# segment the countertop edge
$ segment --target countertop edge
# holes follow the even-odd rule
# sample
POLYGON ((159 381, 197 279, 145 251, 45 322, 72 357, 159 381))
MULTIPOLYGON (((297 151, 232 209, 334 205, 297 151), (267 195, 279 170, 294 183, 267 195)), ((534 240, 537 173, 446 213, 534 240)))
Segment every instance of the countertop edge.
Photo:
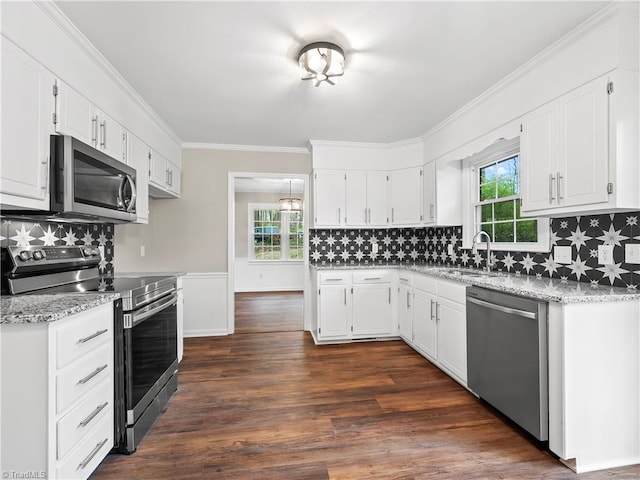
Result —
POLYGON ((105 304, 120 298, 120 294, 112 292, 104 293, 70 293, 11 296, 0 296, 0 306, 2 314, 0 320, 0 325, 9 325, 41 323, 51 323, 105 304))

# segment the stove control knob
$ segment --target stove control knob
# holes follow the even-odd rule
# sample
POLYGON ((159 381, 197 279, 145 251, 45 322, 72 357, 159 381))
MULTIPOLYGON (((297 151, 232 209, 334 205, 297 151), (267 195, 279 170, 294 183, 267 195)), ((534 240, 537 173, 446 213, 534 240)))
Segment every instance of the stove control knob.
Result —
POLYGON ((31 258, 31 254, 30 252, 25 250, 26 251, 21 251, 18 256, 20 260, 25 261, 25 262, 30 260, 31 258))
POLYGON ((42 250, 35 250, 33 253, 33 260, 41 260, 47 257, 44 251, 42 250))

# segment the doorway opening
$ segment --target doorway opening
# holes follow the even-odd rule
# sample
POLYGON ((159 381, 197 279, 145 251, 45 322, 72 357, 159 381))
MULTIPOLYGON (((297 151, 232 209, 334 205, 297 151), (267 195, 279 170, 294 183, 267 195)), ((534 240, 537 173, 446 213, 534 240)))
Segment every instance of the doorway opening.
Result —
POLYGON ((307 311, 304 293, 309 283, 307 246, 308 241, 307 188, 308 174, 229 173, 229 249, 228 262, 230 315, 229 321, 230 333, 257 333, 305 330, 307 311), (280 200, 285 198, 301 199, 301 208, 290 211, 282 209, 280 200))

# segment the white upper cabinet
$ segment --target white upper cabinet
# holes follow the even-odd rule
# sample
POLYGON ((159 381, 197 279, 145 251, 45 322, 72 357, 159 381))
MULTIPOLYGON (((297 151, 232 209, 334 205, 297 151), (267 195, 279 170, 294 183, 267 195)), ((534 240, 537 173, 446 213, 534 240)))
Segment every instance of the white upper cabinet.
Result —
POLYGON ((1 117, 1 154, 2 164, 0 182, 0 202, 3 206, 49 210, 48 180, 49 176, 49 136, 53 131, 51 120, 53 112, 52 76, 46 69, 4 37, 0 37, 1 47, 1 96, 2 102, 1 117))
POLYGON ((430 226, 441 225, 460 225, 462 221, 462 172, 461 161, 451 161, 444 166, 438 167, 435 160, 424 165, 423 170, 424 185, 423 190, 424 201, 423 214, 423 223, 430 226))
POLYGON ((339 227, 346 225, 346 187, 345 172, 340 170, 319 170, 314 173, 314 221, 315 227, 339 227))
POLYGON ((411 167, 392 171, 390 177, 390 189, 391 223, 394 225, 419 225, 422 221, 422 190, 423 186, 422 171, 422 167, 411 167))
POLYGON ((388 199, 388 176, 386 172, 362 171, 345 171, 346 181, 346 203, 345 207, 346 213, 345 223, 349 226, 355 226, 364 227, 368 226, 377 227, 383 227, 388 225, 388 215, 387 211, 388 199))
POLYGON ((98 149, 118 160, 126 163, 127 143, 127 134, 125 129, 109 115, 99 109, 89 100, 64 82, 57 80, 54 89, 56 97, 55 128, 56 133, 73 136, 81 141, 98 149))
POLYGON ((149 215, 149 190, 148 186, 149 182, 149 162, 150 150, 147 145, 134 135, 128 134, 128 153, 127 157, 129 165, 136 169, 136 186, 137 190, 136 209, 137 218, 136 223, 148 224, 149 215))
POLYGON ((150 156, 148 160, 149 170, 149 194, 151 197, 164 198, 176 198, 180 197, 181 191, 181 168, 171 162, 155 150, 150 150, 150 156))
POLYGON ((609 130, 608 125, 610 80, 606 76, 597 79, 532 112, 523 119, 521 138, 521 173, 522 209, 523 213, 546 215, 598 208, 596 204, 606 204, 613 187, 609 173, 609 154, 608 150, 609 130))

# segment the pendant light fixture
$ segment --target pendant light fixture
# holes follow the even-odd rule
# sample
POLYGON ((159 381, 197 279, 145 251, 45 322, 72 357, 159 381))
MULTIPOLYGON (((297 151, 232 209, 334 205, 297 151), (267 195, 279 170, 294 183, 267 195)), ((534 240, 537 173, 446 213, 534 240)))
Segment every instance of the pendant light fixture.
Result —
POLYGON ((302 207, 302 203, 301 199, 292 197, 292 182, 293 181, 289 180, 289 197, 279 199, 279 211, 284 213, 289 212, 297 212, 301 211, 302 207))
POLYGON ((315 42, 305 46, 300 50, 299 57, 299 63, 302 80, 315 80, 314 86, 317 87, 323 82, 333 85, 336 85, 331 79, 334 77, 343 75, 344 71, 344 51, 338 45, 328 42, 315 42))

